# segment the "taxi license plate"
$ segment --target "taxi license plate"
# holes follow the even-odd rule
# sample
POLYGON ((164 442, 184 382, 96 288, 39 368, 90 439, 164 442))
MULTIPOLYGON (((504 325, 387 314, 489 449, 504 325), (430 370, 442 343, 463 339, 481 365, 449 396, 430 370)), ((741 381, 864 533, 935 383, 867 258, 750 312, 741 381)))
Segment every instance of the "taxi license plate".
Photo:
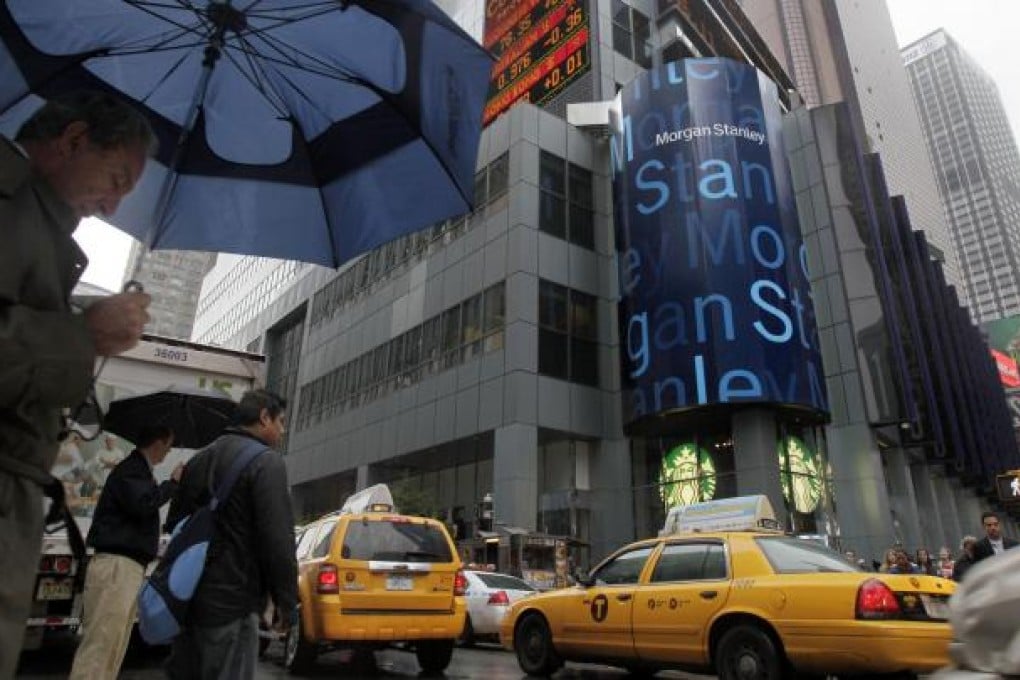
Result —
POLYGON ((949 610, 948 601, 944 599, 922 594, 921 597, 926 614, 932 619, 947 620, 949 617, 949 610))
POLYGON ((73 580, 69 578, 58 578, 44 577, 39 580, 36 596, 36 600, 61 600, 72 599, 73 595, 73 580))
POLYGON ((395 575, 387 575, 386 582, 386 589, 393 591, 409 591, 413 589, 413 580, 411 576, 395 575))

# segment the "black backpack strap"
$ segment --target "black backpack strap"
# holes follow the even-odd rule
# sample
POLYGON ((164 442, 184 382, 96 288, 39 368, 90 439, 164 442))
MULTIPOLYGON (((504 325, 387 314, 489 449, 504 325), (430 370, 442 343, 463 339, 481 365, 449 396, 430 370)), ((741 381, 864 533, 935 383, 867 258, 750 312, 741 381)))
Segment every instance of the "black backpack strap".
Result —
POLYGON ((224 480, 219 485, 209 504, 210 509, 215 512, 220 504, 228 498, 236 482, 245 469, 260 455, 270 448, 255 439, 246 439, 242 449, 231 465, 224 480))

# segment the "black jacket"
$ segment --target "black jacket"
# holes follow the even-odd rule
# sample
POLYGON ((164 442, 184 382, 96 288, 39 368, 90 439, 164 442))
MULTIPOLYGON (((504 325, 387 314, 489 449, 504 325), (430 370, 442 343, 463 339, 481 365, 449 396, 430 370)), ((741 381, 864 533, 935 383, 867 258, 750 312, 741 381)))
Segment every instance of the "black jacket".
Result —
POLYGON ((159 508, 169 500, 178 486, 172 479, 157 485, 148 462, 140 451, 136 449, 112 470, 100 496, 86 543, 95 548, 96 552, 111 553, 131 558, 145 566, 156 557, 160 530, 159 508))
MULTIPOLYGON (((204 571, 189 610, 189 623, 204 626, 223 625, 264 609, 265 595, 269 594, 282 612, 292 611, 297 605, 297 574, 294 527, 285 464, 277 452, 269 450, 257 457, 241 475, 228 498, 216 514, 216 532, 210 544, 204 571)), ((257 439, 241 430, 229 430, 191 459, 185 468, 178 491, 171 504, 167 522, 168 528, 210 501, 210 488, 219 484, 247 439, 257 439)))
MULTIPOLYGON (((974 564, 995 554, 989 539, 986 535, 975 543, 973 551, 974 559, 973 557, 974 564)), ((1004 536, 1002 537, 1004 549, 1010 549, 1020 545, 1017 541, 1008 537, 1004 536)))

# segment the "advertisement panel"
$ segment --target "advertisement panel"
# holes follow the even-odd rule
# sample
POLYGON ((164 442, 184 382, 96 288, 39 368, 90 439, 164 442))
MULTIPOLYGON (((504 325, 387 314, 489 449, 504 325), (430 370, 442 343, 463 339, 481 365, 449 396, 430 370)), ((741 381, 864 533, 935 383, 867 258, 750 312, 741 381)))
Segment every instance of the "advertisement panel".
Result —
POLYGON ((522 100, 540 104, 548 101, 590 68, 588 19, 585 0, 486 0, 486 16, 483 44, 498 59, 493 67, 487 103, 483 115, 483 124, 487 124, 515 103, 522 100))
POLYGON ((1017 365, 1020 358, 1020 316, 1012 316, 982 324, 982 329, 986 335, 989 347, 998 369, 1000 381, 1005 392, 1012 419, 1014 429, 1018 431, 1018 440, 1020 440, 1020 370, 1017 365))
POLYGON ((620 92, 611 117, 614 205, 620 281, 619 314, 625 418, 629 431, 641 430, 640 421, 650 416, 728 404, 760 403, 788 407, 821 418, 828 410, 814 312, 810 295, 806 253, 800 233, 782 137, 781 113, 775 84, 752 66, 719 57, 670 63, 639 76, 620 92))

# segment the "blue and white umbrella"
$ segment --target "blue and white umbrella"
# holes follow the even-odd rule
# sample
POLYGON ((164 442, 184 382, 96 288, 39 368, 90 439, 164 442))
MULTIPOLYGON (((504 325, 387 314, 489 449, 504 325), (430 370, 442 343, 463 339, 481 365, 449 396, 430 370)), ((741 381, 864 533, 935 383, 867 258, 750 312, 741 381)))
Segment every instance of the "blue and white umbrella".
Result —
POLYGON ((429 0, 6 0, 0 7, 0 130, 9 136, 47 97, 80 89, 105 89, 131 100, 148 116, 161 142, 156 160, 149 162, 137 188, 107 220, 152 247, 240 253, 306 261, 334 267, 391 239, 471 209, 476 158, 492 57, 429 0))

